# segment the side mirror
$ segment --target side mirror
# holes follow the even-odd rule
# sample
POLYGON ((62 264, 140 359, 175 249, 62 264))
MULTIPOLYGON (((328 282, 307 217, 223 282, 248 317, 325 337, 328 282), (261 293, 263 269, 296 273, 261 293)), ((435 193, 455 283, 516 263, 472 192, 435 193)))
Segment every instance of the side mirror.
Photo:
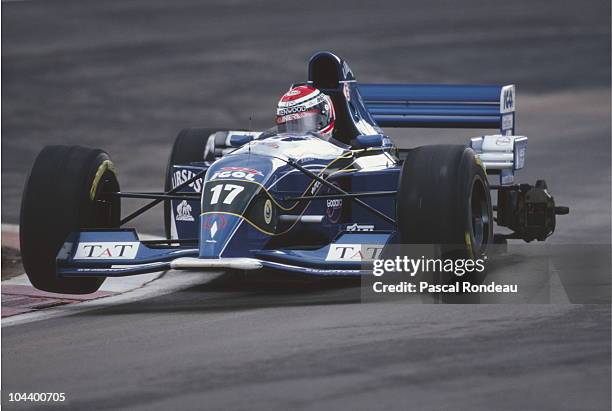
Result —
POLYGON ((241 146, 246 144, 253 140, 254 137, 252 135, 242 134, 232 134, 229 139, 229 145, 232 147, 241 147, 241 146))
POLYGON ((383 136, 379 134, 375 135, 360 135, 355 138, 360 148, 381 147, 383 144, 383 136))

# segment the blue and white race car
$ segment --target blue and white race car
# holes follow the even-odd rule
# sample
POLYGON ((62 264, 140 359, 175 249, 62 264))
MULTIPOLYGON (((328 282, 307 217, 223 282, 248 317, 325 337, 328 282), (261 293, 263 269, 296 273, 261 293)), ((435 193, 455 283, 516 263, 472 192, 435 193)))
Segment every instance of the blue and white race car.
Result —
POLYGON ((65 293, 90 293, 97 290, 106 277, 123 276, 165 270, 270 270, 325 276, 361 275, 369 272, 367 261, 379 258, 391 244, 435 244, 443 254, 457 258, 481 258, 494 241, 493 222, 510 232, 495 239, 516 238, 528 241, 545 239, 555 231, 555 214, 567 214, 567 207, 556 207, 543 179, 533 185, 514 183, 515 172, 524 167, 528 138, 515 135, 515 86, 452 85, 358 84, 346 61, 329 52, 319 52, 309 60, 306 88, 316 90, 316 103, 325 107, 314 118, 333 114, 333 132, 326 138, 317 129, 278 127, 301 116, 301 111, 312 113, 310 106, 297 107, 302 98, 288 99, 276 114, 286 119, 265 132, 189 129, 181 131, 173 146, 168 165, 164 192, 145 193, 121 191, 112 161, 104 151, 76 146, 46 146, 36 159, 23 194, 20 229, 23 265, 33 285, 42 290, 65 293), (472 138, 467 145, 430 145, 399 151, 380 127, 407 127, 488 128, 500 130, 495 134, 472 138), (135 230, 122 227, 160 202, 165 204, 166 240, 141 240, 135 230), (122 199, 151 199, 150 203, 127 216, 121 216, 122 199), (492 205, 490 190, 497 191, 497 206, 492 205))

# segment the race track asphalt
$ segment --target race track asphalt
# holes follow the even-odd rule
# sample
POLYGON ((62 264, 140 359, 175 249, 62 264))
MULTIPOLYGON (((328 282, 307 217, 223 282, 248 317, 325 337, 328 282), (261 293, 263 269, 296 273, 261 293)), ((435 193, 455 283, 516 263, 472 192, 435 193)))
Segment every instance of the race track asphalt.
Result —
MULTIPOLYGON (((361 82, 474 83, 512 83, 517 84, 518 132, 530 137, 526 171, 520 173, 521 182, 545 177, 558 203, 570 206, 573 214, 560 218, 552 245, 610 244, 610 3, 606 1, 502 1, 359 2, 143 1, 32 0, 2 3, 2 223, 17 223, 22 186, 37 152, 46 144, 80 144, 105 148, 117 163, 122 188, 159 191, 169 149, 179 129, 191 126, 263 129, 271 124, 276 100, 291 83, 304 80, 307 58, 316 51, 330 49, 345 57, 361 82)), ((2 329, 2 405, 8 409, 26 409, 33 404, 8 403, 8 392, 65 392, 71 409, 433 409, 534 410, 610 409, 610 277, 605 275, 590 283, 604 297, 569 299, 559 304, 434 304, 360 303, 359 282, 269 278, 245 278, 228 275, 182 291, 150 299, 2 329)), ((482 131, 389 130, 401 147, 433 142, 463 142, 482 131)), ((574 285, 594 270, 609 271, 609 257, 594 267, 589 253, 572 255, 574 285)), ((141 232, 161 233, 161 213, 157 210, 136 223, 141 232)), ((504 275, 523 275, 520 264, 504 275)), ((530 265, 528 256, 518 263, 530 265)))

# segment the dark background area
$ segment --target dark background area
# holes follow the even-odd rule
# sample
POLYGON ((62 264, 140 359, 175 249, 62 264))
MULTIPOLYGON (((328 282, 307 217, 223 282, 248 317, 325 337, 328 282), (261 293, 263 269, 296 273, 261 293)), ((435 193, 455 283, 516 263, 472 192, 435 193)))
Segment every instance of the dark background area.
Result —
MULTIPOLYGON (((117 163, 123 188, 160 190, 168 152, 179 129, 191 126, 267 129, 272 123, 276 101, 292 82, 305 80, 307 59, 318 50, 331 50, 346 58, 361 82, 468 83, 516 83, 518 100, 517 132, 530 136, 527 169, 521 174, 526 181, 545 176, 559 201, 572 206, 574 218, 565 219, 553 241, 574 242, 610 242, 610 3, 606 1, 525 1, 513 2, 491 1, 370 2, 148 1, 36 1, 3 3, 2 32, 2 222, 16 222, 24 180, 37 152, 46 144, 81 144, 106 149, 117 163)), ((479 131, 412 130, 388 130, 400 146, 407 147, 438 141, 465 142, 479 131)), ((146 232, 161 233, 158 209, 144 218, 138 227, 146 232)))
MULTIPOLYGON (((518 133, 530 136, 526 169, 519 174, 519 181, 531 183, 544 176, 558 203, 570 206, 571 215, 559 218, 552 244, 610 244, 610 1, 402 1, 372 2, 344 1, 272 2, 254 1, 96 1, 36 0, 2 3, 2 223, 17 223, 22 186, 37 152, 46 144, 78 144, 106 148, 117 164, 122 187, 131 190, 160 190, 170 145, 180 128, 192 126, 263 129, 272 123, 276 101, 292 82, 305 80, 307 58, 318 50, 332 50, 348 60, 359 81, 426 83, 516 83, 518 133)), ((192 288, 148 300, 106 308, 78 315, 4 328, 2 342, 3 406, 8 392, 65 391, 74 409, 132 408, 145 410, 174 408, 267 409, 539 409, 610 409, 610 305, 547 304, 537 305, 437 305, 360 303, 358 285, 332 282, 259 281, 225 276, 192 288)), ((436 142, 463 143, 483 130, 387 130, 401 148, 436 142)), ((504 278, 529 277, 529 258, 514 255, 504 278)), ((140 232, 161 233, 160 209, 138 221, 140 232)), ((577 287, 581 270, 598 271, 586 257, 574 259, 577 287)))

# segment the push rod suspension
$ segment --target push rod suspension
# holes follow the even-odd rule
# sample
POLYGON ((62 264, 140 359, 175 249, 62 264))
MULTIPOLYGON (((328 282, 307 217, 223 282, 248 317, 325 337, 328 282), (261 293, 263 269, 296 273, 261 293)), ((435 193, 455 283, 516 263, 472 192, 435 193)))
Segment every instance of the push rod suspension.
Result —
MULTIPOLYGON (((162 198, 157 198, 139 209, 135 211, 120 221, 120 226, 121 226, 132 220, 150 209, 165 200, 162 198)), ((205 175, 207 170, 202 170, 189 179, 163 194, 170 195, 174 194, 183 188, 205 175)))
POLYGON ((182 199, 189 199, 198 200, 200 199, 200 195, 189 193, 176 193, 171 195, 164 193, 149 193, 127 192, 113 192, 111 193, 106 193, 107 195, 112 196, 123 198, 149 199, 159 199, 163 200, 182 199))
MULTIPOLYGON (((302 172, 313 179, 328 187, 329 188, 339 192, 346 195, 351 195, 349 193, 336 186, 305 168, 300 165, 292 159, 281 159, 288 164, 302 172)), ((393 225, 397 225, 396 221, 390 217, 373 207, 359 199, 360 198, 351 197, 352 200, 364 208, 368 210, 377 215, 386 221, 393 225)))
POLYGON ((370 197, 375 197, 396 195, 398 191, 376 191, 372 192, 355 193, 343 194, 336 194, 324 195, 310 196, 288 197, 282 200, 289 201, 300 201, 313 200, 326 199, 347 198, 370 197))

